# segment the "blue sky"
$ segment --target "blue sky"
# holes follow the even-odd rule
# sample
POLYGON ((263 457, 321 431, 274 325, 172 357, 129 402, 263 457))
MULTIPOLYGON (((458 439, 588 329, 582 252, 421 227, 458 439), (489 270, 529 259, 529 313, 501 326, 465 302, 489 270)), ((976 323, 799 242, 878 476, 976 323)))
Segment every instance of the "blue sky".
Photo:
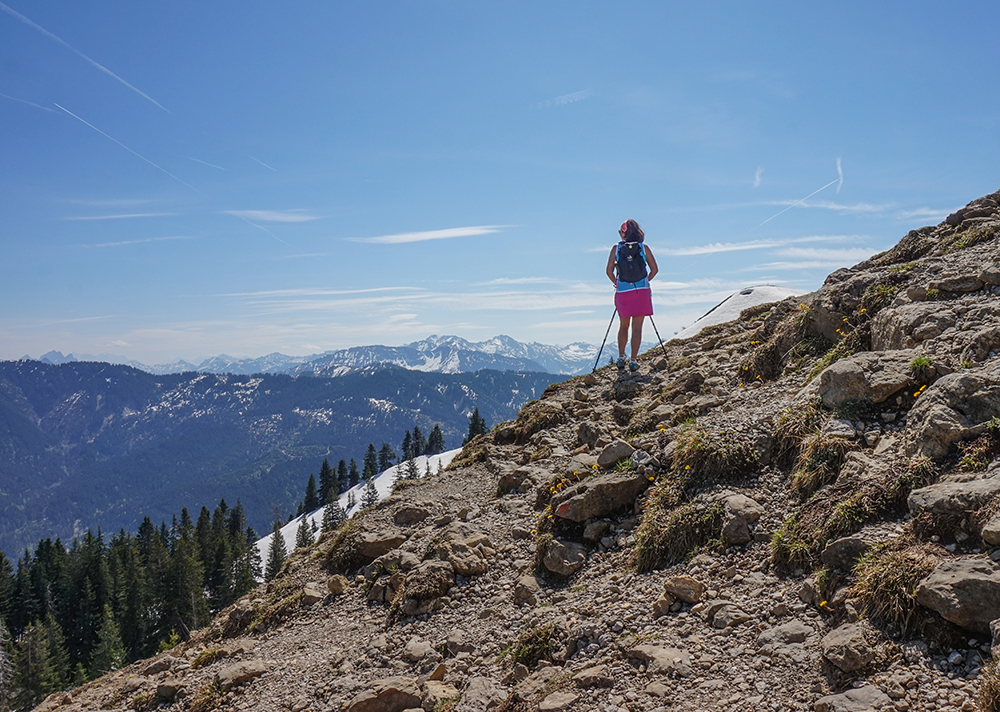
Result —
POLYGON ((764 283, 814 290, 828 273, 891 246, 910 229, 934 223, 970 200, 1000 188, 1000 96, 993 77, 1000 62, 1000 3, 990 2, 629 2, 441 2, 157 3, 0 0, 0 359, 48 352, 113 353, 153 364, 218 354, 254 356, 276 351, 297 355, 366 343, 402 344, 437 332, 479 340, 500 333, 545 343, 600 342, 614 306, 603 266, 620 222, 631 216, 640 222, 663 271, 653 284, 656 324, 664 337, 682 328, 738 287, 764 283))

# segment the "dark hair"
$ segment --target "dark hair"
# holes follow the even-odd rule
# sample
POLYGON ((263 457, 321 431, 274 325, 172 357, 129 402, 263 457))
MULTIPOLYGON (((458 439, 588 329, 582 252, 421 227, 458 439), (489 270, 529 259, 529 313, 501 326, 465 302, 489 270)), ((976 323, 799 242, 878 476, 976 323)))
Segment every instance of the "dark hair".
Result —
POLYGON ((622 238, 624 242, 644 242, 644 234, 637 222, 633 219, 628 219, 625 223, 626 227, 626 231, 622 238))

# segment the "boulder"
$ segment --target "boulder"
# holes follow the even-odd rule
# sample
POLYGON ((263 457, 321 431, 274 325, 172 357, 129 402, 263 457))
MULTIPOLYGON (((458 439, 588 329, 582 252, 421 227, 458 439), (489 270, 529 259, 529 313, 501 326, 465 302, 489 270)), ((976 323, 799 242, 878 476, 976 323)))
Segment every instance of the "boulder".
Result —
POLYGON ((367 531, 360 534, 357 543, 357 553, 366 563, 370 562, 400 546, 406 541, 406 537, 398 531, 388 530, 380 530, 376 531, 367 531))
POLYGON ((836 628, 825 636, 822 641, 822 648, 824 657, 843 672, 852 673, 864 668, 874 660, 874 651, 865 639, 862 626, 849 623, 836 628))
POLYGON ((458 699, 461 695, 460 691, 452 685, 441 681, 429 680, 425 683, 422 704, 424 709, 436 710, 442 708, 448 701, 458 699))
POLYGON ((434 647, 431 643, 416 636, 413 636, 406 645, 402 653, 403 658, 411 662, 418 662, 423 659, 425 655, 434 652, 434 647))
POLYGON ((1000 617, 1000 567, 990 559, 959 559, 943 561, 937 565, 930 575, 918 584, 915 596, 918 603, 937 612, 944 618, 967 630, 979 633, 990 633, 990 623, 1000 617))
POLYGON ((894 709, 891 699, 879 689, 871 685, 865 685, 858 688, 850 689, 842 693, 821 697, 814 704, 814 712, 879 712, 886 710, 894 709))
POLYGON ((156 696, 157 700, 169 703, 174 701, 184 688, 184 683, 182 679, 178 678, 168 678, 157 684, 156 691, 156 696))
POLYGON ((398 712, 421 707, 422 699, 419 688, 414 679, 405 677, 393 677, 377 681, 369 688, 362 692, 349 702, 345 709, 346 712, 398 712))
POLYGON ((912 381, 910 363, 919 353, 910 349, 897 351, 863 352, 841 359, 820 373, 818 393, 826 407, 835 408, 847 402, 864 399, 876 403, 881 403, 898 393, 912 381))
POLYGON ((173 661, 172 657, 168 655, 163 655, 154 660, 144 668, 143 673, 144 675, 149 676, 155 675, 170 669, 173 661))
MULTIPOLYGON (((924 487, 913 490, 907 498, 908 509, 913 516, 923 512, 950 515, 963 515, 967 512, 978 508, 1000 493, 1000 477, 992 476, 970 480, 949 479, 924 487)), ((1000 471, 994 474, 1000 475, 1000 471)))
POLYGON ((579 426, 577 432, 577 436, 578 444, 593 447, 598 442, 601 437, 602 433, 596 424, 585 419, 579 426))
POLYGON ((565 691, 557 691, 549 694, 538 704, 538 712, 556 712, 567 709, 578 699, 577 695, 571 692, 565 691))
POLYGON ((991 517, 983 526, 980 533, 982 540, 987 544, 994 547, 1000 546, 1000 512, 996 512, 991 517))
POLYGON ((430 516, 431 512, 429 507, 422 505, 415 505, 411 506, 403 506, 396 511, 393 516, 393 521, 396 526, 409 526, 423 521, 430 516))
POLYGON ((871 545, 858 535, 852 535, 835 540, 827 545, 820 554, 820 558, 824 566, 846 572, 853 569, 855 562, 870 549, 871 545))
POLYGON ((647 671, 652 674, 685 677, 692 675, 689 655, 686 651, 675 648, 667 648, 643 644, 633 647, 628 653, 628 658, 640 661, 646 665, 647 671))
POLYGON ((416 615, 429 611, 434 601, 447 593, 454 584, 455 580, 455 570, 448 561, 434 560, 429 560, 423 562, 407 574, 403 583, 405 598, 401 607, 401 612, 405 615, 416 615))
POLYGON ((329 577, 327 581, 327 587, 330 593, 336 596, 341 595, 348 589, 350 583, 346 577, 337 574, 329 577))
POLYGON ((697 603, 701 601, 707 588, 705 584, 689 576, 683 575, 669 577, 664 583, 664 588, 667 593, 679 599, 688 603, 697 603))
POLYGON ((268 666, 263 660, 252 660, 237 663, 222 668, 217 674, 217 679, 220 686, 223 690, 228 690, 263 674, 268 671, 268 666))
POLYGON ((306 606, 310 606, 323 600, 327 593, 326 587, 320 582, 309 582, 304 585, 303 589, 302 604, 306 606))
POLYGON ((935 289, 942 292, 959 293, 975 292, 983 288, 983 282, 976 274, 964 274, 947 276, 930 282, 928 286, 929 289, 935 289))
POLYGON ((534 602, 539 591, 539 584, 537 579, 531 575, 523 575, 518 580, 515 586, 513 594, 515 601, 531 603, 534 602))
POLYGON ((937 459, 946 455, 951 444, 977 435, 985 430, 985 423, 1000 412, 1000 359, 991 359, 982 366, 963 370, 944 376, 938 380, 923 393, 909 412, 905 432, 904 450, 908 456, 921 455, 937 459))
POLYGON ((991 285, 1000 285, 1000 263, 993 263, 983 268, 978 275, 978 278, 986 284, 991 285))
POLYGON ((468 680, 461 700, 454 712, 487 712, 493 709, 504 696, 494 681, 487 677, 475 676, 468 680))
POLYGON ((586 668, 573 676, 572 681, 578 686, 583 688, 606 687, 613 687, 614 681, 608 674, 607 666, 603 664, 599 664, 586 668))
POLYGON ((587 558, 587 548, 581 544, 574 542, 564 542, 557 539, 552 539, 545 546, 542 563, 546 569, 561 576, 570 576, 583 566, 587 558))
POLYGON ((448 538, 439 544, 437 550, 439 557, 450 563, 456 573, 465 576, 479 575, 486 572, 488 564, 481 549, 471 545, 467 540, 448 538))
POLYGON ((718 629, 723 629, 740 625, 750 621, 754 618, 733 603, 727 602, 716 609, 710 619, 712 626, 718 629))
POLYGON ((618 439, 603 449, 599 455, 597 463, 600 469, 606 469, 611 467, 621 460, 630 457, 635 450, 631 445, 623 440, 618 439))
POLYGON ((553 497, 552 504, 555 515, 574 522, 584 522, 590 519, 604 517, 631 503, 651 485, 649 479, 642 475, 634 474, 624 477, 614 473, 604 473, 575 484, 553 497))
POLYGON ((934 338, 957 323, 957 317, 953 310, 939 302, 912 301, 911 303, 880 311, 872 321, 871 334, 873 350, 878 351, 910 349, 927 340, 934 338))
POLYGON ((760 633, 757 641, 762 653, 767 654, 774 654, 789 645, 802 644, 814 631, 812 627, 797 620, 789 622, 766 630, 760 633))

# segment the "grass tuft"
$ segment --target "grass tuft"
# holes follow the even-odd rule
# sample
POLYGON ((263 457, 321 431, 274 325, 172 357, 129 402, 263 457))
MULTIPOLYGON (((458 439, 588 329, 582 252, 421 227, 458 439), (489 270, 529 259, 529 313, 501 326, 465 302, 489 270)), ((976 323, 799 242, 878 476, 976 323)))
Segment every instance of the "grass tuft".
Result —
POLYGON ((918 624, 916 616, 919 606, 915 598, 915 592, 919 582, 928 576, 940 559, 935 547, 924 544, 910 545, 889 545, 873 548, 860 559, 854 570, 855 582, 851 591, 857 598, 861 611, 879 625, 885 625, 894 631, 904 635, 915 630, 918 624))
POLYGON ((708 506, 692 502, 681 504, 679 491, 675 484, 661 481, 651 489, 647 497, 643 519, 637 531, 633 560, 638 571, 645 572, 679 563, 697 548, 709 545, 720 539, 724 504, 719 502, 708 506))

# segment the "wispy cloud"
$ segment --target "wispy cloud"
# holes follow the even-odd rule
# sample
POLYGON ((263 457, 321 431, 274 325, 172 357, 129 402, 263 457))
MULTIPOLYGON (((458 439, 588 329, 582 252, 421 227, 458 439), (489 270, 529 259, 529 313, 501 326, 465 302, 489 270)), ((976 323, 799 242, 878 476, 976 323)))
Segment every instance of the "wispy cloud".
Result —
POLYGON ((756 188, 760 186, 762 181, 762 175, 764 170, 763 166, 758 166, 755 173, 752 184, 752 188, 756 188))
POLYGON ((227 171, 224 167, 209 163, 200 159, 189 156, 183 156, 187 159, 200 164, 222 171, 227 171))
POLYGON ((32 102, 14 97, 1 93, 0 92, 0 97, 16 102, 25 104, 41 110, 52 113, 56 113, 52 109, 47 107, 36 104, 32 102))
POLYGON ((88 248, 105 248, 139 244, 167 241, 185 240, 192 239, 188 236, 166 236, 164 237, 159 237, 125 241, 91 244, 81 246, 88 248))
POLYGON ((844 180, 844 175, 842 167, 842 161, 839 156, 836 160, 836 167, 839 179, 836 190, 836 193, 839 194, 843 186, 844 180))
POLYGON ((897 212, 896 217, 904 220, 921 219, 941 221, 958 208, 948 209, 934 209, 923 207, 918 209, 904 210, 897 212))
POLYGON ((779 255, 787 257, 811 260, 824 260, 830 263, 853 263, 867 259, 878 251, 868 247, 846 248, 815 248, 789 247, 778 250, 779 255))
POLYGON ((228 210, 222 212, 247 220, 252 220, 265 222, 286 223, 297 223, 308 222, 321 219, 321 216, 310 213, 303 209, 296 209, 294 210, 279 211, 273 210, 228 210))
POLYGON ((159 217, 173 216, 176 213, 162 212, 156 213, 138 213, 118 214, 106 215, 84 216, 70 216, 62 218, 62 220, 69 221, 89 221, 112 220, 117 220, 138 218, 159 217))
MULTIPOLYGON (((800 203, 792 203, 791 207, 799 206, 805 208, 809 208, 830 210, 844 214, 858 214, 856 213, 868 214, 885 212, 892 209, 892 205, 884 204, 858 203, 849 205, 832 201, 804 201, 800 203)), ((776 201, 776 205, 785 204, 776 201)))
POLYGON ((489 225, 485 226, 471 226, 428 231, 393 234, 373 237, 360 237, 344 238, 349 241, 378 244, 397 244, 477 236, 497 233, 507 226, 503 225, 489 225))
POLYGON ((488 285, 505 285, 528 284, 537 284, 556 283, 560 280, 548 277, 526 277, 522 278, 498 278, 481 284, 488 285))
POLYGON ((818 242, 834 242, 857 241, 864 236, 837 235, 816 235, 782 240, 765 239, 740 242, 714 243, 703 245, 694 245, 671 248, 663 248, 659 250, 668 255, 681 256, 689 256, 762 249, 776 248, 791 244, 818 242))
POLYGON ((56 35, 4 4, 0 1, 0 10, 41 33, 65 47, 84 60, 99 70, 117 81, 163 110, 169 112, 166 108, 154 99, 131 84, 110 70, 75 48, 56 35))
POLYGON ((536 104, 536 108, 542 109, 565 105, 585 100, 594 95, 593 89, 589 88, 583 90, 555 97, 555 98, 540 102, 536 104))

